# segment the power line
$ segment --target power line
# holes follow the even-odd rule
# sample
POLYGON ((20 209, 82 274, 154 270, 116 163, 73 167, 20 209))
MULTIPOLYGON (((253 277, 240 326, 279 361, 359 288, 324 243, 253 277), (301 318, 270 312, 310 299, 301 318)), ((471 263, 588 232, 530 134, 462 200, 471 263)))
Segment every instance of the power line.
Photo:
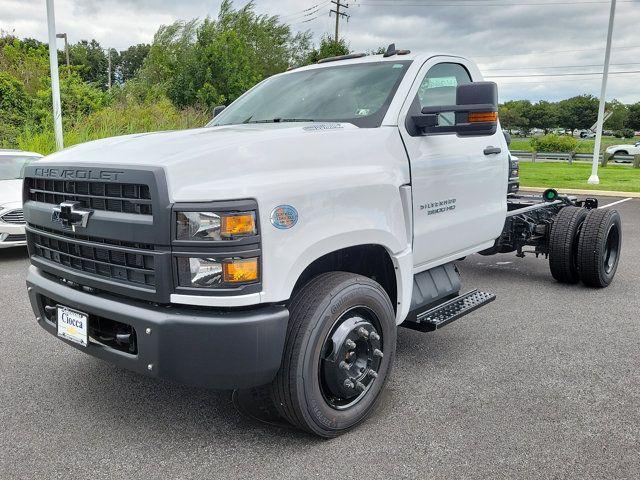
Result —
MULTIPOLYGON (((598 67, 602 67, 602 64, 586 64, 584 65, 576 65, 554 66, 525 67, 498 68, 492 68, 482 69, 482 71, 500 71, 529 70, 552 69, 579 68, 598 67)), ((621 66, 636 65, 640 65, 640 62, 633 62, 629 63, 622 63, 610 64, 613 66, 621 66)))
MULTIPOLYGON (((377 3, 361 2, 357 4, 359 6, 364 5, 378 7, 388 6, 399 7, 456 7, 493 7, 516 6, 545 6, 572 5, 606 4, 611 2, 600 0, 596 0, 592 1, 562 1, 550 3, 551 2, 529 2, 507 3, 465 3, 467 4, 459 3, 394 3, 377 3)), ((634 3, 634 0, 620 0, 621 3, 634 3)))
MULTIPOLYGON (((510 57, 517 54, 520 55, 534 55, 551 54, 572 53, 576 52, 597 51, 601 51, 605 48, 590 48, 588 49, 555 50, 549 51, 527 52, 512 52, 508 54, 484 55, 474 55, 473 58, 482 58, 505 57, 510 57)), ((632 49, 640 48, 640 44, 635 46, 631 46, 611 47, 615 50, 632 49)))
MULTIPOLYGON (((545 77, 558 77, 577 76, 602 75, 602 72, 576 72, 572 73, 552 74, 542 74, 520 75, 487 75, 486 78, 522 78, 545 77)), ((640 70, 628 70, 630 71, 625 71, 609 72, 609 75, 622 74, 635 74, 640 73, 640 70)))

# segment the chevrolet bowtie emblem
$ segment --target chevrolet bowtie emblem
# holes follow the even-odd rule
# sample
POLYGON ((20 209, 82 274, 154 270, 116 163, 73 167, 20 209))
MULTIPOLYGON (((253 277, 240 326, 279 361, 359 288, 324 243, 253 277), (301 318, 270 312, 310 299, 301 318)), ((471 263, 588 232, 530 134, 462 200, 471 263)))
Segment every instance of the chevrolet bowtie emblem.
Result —
POLYGON ((53 222, 61 223, 64 228, 70 228, 75 232, 77 227, 86 228, 91 211, 80 207, 80 202, 75 202, 69 201, 60 203, 59 206, 53 207, 52 218, 51 216, 53 222))

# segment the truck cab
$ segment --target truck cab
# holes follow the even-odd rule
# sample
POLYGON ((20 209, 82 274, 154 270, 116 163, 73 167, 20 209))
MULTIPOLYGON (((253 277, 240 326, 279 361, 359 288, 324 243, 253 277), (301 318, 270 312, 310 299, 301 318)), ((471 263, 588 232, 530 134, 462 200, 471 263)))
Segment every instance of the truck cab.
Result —
MULTIPOLYGON (((435 330, 495 299, 494 295, 476 290, 463 294, 455 260, 477 252, 519 251, 527 244, 548 255, 554 217, 566 207, 580 209, 581 228, 591 204, 560 196, 508 200, 508 185, 512 172, 506 141, 497 121, 497 86, 485 81, 473 61, 459 56, 398 50, 392 44, 384 55, 355 54, 329 59, 267 78, 227 107, 206 128, 124 136, 90 142, 56 153, 28 166, 24 187, 24 211, 31 262, 27 284, 32 305, 39 325, 69 345, 97 357, 141 373, 212 388, 263 389, 280 417, 300 428, 324 437, 336 436, 360 424, 374 408, 394 359, 397 326, 423 331, 435 330)), ((577 239, 580 230, 563 226, 562 241, 577 239)), ((619 254, 609 255, 610 269, 603 281, 612 280, 619 254)), ((579 255, 577 247, 554 252, 556 258, 579 255)), ((610 243, 610 254, 621 237, 619 233, 610 243)), ((619 219, 597 219, 619 226, 619 219)), ((569 273, 578 275, 577 266, 568 265, 569 273)))

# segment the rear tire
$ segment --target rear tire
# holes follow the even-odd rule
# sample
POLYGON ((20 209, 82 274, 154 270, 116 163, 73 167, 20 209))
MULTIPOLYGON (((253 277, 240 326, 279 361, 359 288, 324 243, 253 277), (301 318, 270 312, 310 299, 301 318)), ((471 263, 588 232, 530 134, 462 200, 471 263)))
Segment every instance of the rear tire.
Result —
POLYGON ((282 364, 272 386, 272 397, 280 415, 299 428, 326 438, 335 437, 357 426, 371 413, 377 402, 393 363, 396 343, 396 327, 394 310, 386 292, 378 283, 366 277, 344 272, 328 272, 315 277, 295 295, 290 305, 290 317, 282 364))
POLYGON ((618 151, 617 150, 614 154, 614 156, 621 155, 625 156, 630 154, 626 151, 622 150, 618 151))
POLYGON ((579 235, 588 213, 586 209, 578 207, 569 206, 561 209, 554 221, 551 230, 549 246, 549 265, 552 276, 560 283, 573 284, 577 283, 580 279, 577 264, 577 256, 579 239, 579 235))
POLYGON ((621 221, 619 213, 615 210, 606 209, 590 210, 585 221, 580 237, 578 249, 578 260, 577 265, 581 280, 587 286, 603 288, 609 285, 614 278, 620 258, 622 237, 621 221))

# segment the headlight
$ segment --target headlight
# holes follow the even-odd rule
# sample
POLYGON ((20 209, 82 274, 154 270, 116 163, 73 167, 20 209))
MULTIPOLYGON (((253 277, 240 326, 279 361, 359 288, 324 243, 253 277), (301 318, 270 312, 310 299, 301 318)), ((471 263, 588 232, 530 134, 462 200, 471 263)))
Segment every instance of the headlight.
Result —
POLYGON ((240 259, 227 259, 221 260, 213 258, 178 257, 178 276, 179 286, 193 288, 222 288, 241 284, 254 282, 258 280, 258 258, 240 259))
POLYGON ((247 212, 177 212, 176 219, 176 240, 204 241, 209 241, 232 240, 238 238, 255 235, 257 234, 255 212, 251 211, 247 212))

